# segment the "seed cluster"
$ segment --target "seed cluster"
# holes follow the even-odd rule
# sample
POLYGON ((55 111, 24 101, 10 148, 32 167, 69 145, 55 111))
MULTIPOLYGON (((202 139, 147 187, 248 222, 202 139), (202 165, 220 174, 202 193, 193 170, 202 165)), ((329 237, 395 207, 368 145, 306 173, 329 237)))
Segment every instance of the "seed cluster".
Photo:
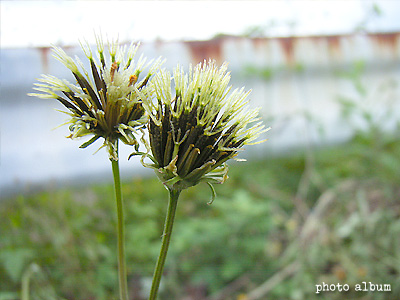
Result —
POLYGON ((82 47, 90 63, 90 75, 85 69, 82 62, 78 58, 74 60, 65 53, 61 48, 55 47, 53 49, 56 58, 62 62, 72 73, 78 85, 71 84, 66 80, 62 80, 50 75, 44 75, 38 80, 42 83, 36 84, 36 90, 43 94, 30 94, 44 98, 58 99, 69 111, 70 119, 70 138, 76 138, 88 135, 94 135, 90 140, 81 145, 83 149, 101 137, 105 139, 102 147, 106 146, 111 159, 118 160, 117 147, 118 139, 129 145, 134 145, 137 149, 139 145, 135 136, 136 128, 142 126, 149 120, 136 91, 145 89, 150 77, 160 64, 160 60, 156 61, 142 81, 138 82, 139 76, 144 68, 146 60, 141 56, 136 64, 133 58, 139 46, 131 44, 125 58, 126 49, 120 46, 117 41, 109 44, 109 59, 106 60, 103 41, 97 38, 97 47, 98 61, 94 60, 90 46, 82 47))
POLYGON ((217 169, 220 176, 218 182, 225 180, 226 174, 224 162, 236 156, 238 151, 245 145, 257 138, 264 130, 264 126, 259 122, 249 128, 248 124, 257 121, 258 110, 249 110, 244 107, 249 93, 237 89, 230 93, 231 88, 227 86, 231 77, 226 72, 226 63, 219 69, 213 61, 197 65, 194 69, 190 68, 189 74, 185 74, 179 66, 175 71, 173 79, 175 87, 175 94, 171 89, 172 78, 168 72, 162 71, 156 75, 153 82, 156 93, 157 102, 146 106, 150 110, 149 133, 151 151, 164 180, 171 180, 173 177, 185 181, 185 185, 195 185, 209 172, 217 169))

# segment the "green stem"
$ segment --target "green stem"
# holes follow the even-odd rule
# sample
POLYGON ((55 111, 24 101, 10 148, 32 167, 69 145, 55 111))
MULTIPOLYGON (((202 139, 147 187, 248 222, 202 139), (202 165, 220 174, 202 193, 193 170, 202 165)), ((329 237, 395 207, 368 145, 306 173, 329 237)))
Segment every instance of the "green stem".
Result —
POLYGON ((118 264, 119 278, 119 282, 120 300, 128 300, 127 276, 125 258, 125 252, 124 229, 124 220, 123 203, 121 189, 120 175, 119 166, 119 162, 111 159, 114 181, 116 199, 117 211, 117 217, 118 221, 117 226, 118 252, 118 264))
POLYGON ((22 287, 21 296, 21 300, 29 300, 29 290, 30 280, 33 272, 32 269, 32 265, 31 265, 28 270, 28 271, 23 274, 22 279, 22 287))
POLYGON ((149 300, 156 300, 160 283, 165 262, 170 242, 174 221, 178 199, 179 197, 180 191, 170 190, 168 207, 166 219, 164 225, 164 231, 162 239, 162 243, 160 253, 157 262, 153 277, 152 285, 150 293, 149 300))

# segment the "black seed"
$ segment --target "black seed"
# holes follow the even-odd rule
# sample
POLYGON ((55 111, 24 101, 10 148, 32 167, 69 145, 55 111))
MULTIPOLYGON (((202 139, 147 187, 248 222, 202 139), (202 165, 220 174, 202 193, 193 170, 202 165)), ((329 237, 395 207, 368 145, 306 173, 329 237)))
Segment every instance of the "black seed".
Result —
POLYGON ((92 103, 95 107, 97 109, 102 109, 102 106, 96 94, 90 85, 84 77, 79 74, 73 72, 73 74, 75 77, 78 83, 81 87, 84 92, 88 95, 89 95, 93 103, 92 103))
POLYGON ((99 74, 96 66, 93 60, 93 59, 90 60, 92 72, 95 84, 98 92, 99 92, 102 90, 106 91, 106 85, 103 79, 99 74))
POLYGON ((178 174, 182 172, 181 171, 183 164, 186 160, 187 157, 191 151, 194 147, 193 143, 192 145, 191 143, 185 150, 183 153, 178 155, 178 159, 177 164, 178 174))
POLYGON ((188 156, 183 164, 183 166, 181 170, 181 173, 177 173, 182 177, 183 177, 187 175, 189 173, 194 170, 194 163, 196 159, 200 153, 200 150, 197 148, 193 148, 190 152, 188 156))
POLYGON ((214 146, 215 142, 217 141, 218 133, 214 133, 216 134, 207 135, 203 134, 202 136, 201 134, 194 145, 200 149, 202 149, 210 145, 214 146))
POLYGON ((202 166, 205 163, 209 161, 211 161, 210 156, 213 152, 214 148, 212 145, 208 145, 208 146, 204 148, 196 160, 195 165, 194 163, 194 168, 198 168, 202 166))
POLYGON ((94 117, 93 113, 90 111, 88 107, 83 100, 78 97, 75 96, 73 92, 69 92, 63 91, 63 94, 67 96, 72 102, 72 103, 76 103, 76 104, 80 109, 82 112, 86 112, 89 116, 94 117))
POLYGON ((144 108, 142 107, 141 103, 137 103, 133 105, 132 109, 128 118, 128 121, 134 120, 138 120, 139 119, 143 116, 144 112, 144 108))
POLYGON ((65 99, 61 97, 58 96, 57 99, 59 101, 67 108, 71 110, 73 112, 81 116, 82 115, 83 115, 82 111, 78 110, 80 109, 78 108, 74 105, 65 99))
POLYGON ((171 131, 170 119, 171 115, 169 108, 166 104, 164 107, 165 110, 164 115, 162 120, 162 124, 161 143, 161 149, 165 149, 166 144, 168 136, 168 132, 171 131))
POLYGON ((160 167, 163 167, 163 157, 161 154, 161 138, 160 129, 154 122, 150 117, 149 126, 149 128, 150 146, 155 159, 158 163, 160 167))
POLYGON ((173 158, 172 155, 173 150, 174 146, 174 144, 172 136, 172 132, 170 131, 169 130, 167 140, 164 153, 163 164, 165 166, 167 166, 173 158))

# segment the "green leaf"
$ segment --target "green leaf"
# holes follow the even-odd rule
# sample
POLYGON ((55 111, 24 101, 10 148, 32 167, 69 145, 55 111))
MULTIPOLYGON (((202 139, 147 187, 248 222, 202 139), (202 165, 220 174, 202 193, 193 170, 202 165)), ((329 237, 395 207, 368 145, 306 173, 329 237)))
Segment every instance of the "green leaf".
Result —
POLYGON ((88 141, 82 144, 79 148, 85 148, 87 147, 96 141, 100 136, 96 135, 93 137, 88 141))
POLYGON ((5 270, 6 270, 7 274, 11 279, 11 280, 15 282, 19 282, 23 269, 29 260, 34 256, 34 251, 31 249, 22 248, 18 249, 9 249, 5 250, 0 253, 0 260, 3 265, 5 270))

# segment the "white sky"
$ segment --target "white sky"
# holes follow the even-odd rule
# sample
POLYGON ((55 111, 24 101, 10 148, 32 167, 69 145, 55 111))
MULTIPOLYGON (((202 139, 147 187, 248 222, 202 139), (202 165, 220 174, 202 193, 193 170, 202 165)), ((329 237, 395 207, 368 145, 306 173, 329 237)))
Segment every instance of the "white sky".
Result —
POLYGON ((136 40, 147 41, 159 38, 164 40, 195 39, 208 39, 218 33, 241 34, 251 26, 270 26, 268 33, 275 36, 350 33, 368 17, 375 2, 383 14, 379 17, 370 17, 367 29, 374 32, 385 31, 400 31, 400 0, 328 0, 230 1, 89 1, 15 1, 1 0, 1 47, 47 46, 50 44, 75 45, 79 39, 85 38, 90 41, 94 31, 113 37, 118 35, 121 40, 136 40))

